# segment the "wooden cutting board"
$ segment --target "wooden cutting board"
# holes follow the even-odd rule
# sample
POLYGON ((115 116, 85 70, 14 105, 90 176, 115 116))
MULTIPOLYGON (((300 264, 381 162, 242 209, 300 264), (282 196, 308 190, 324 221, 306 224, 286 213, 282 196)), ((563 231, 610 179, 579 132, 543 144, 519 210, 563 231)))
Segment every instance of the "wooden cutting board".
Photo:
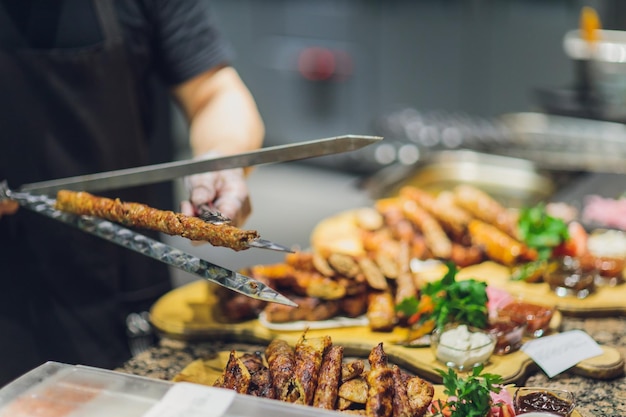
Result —
MULTIPOLYGON (((151 309, 151 320, 156 329, 166 336, 187 340, 218 340, 265 344, 276 338, 281 338, 294 345, 303 331, 283 331, 271 330, 261 324, 258 319, 237 323, 229 323, 221 319, 214 291, 215 285, 205 281, 196 281, 171 291, 158 300, 151 309)), ((411 348, 394 344, 406 337, 406 329, 398 328, 388 333, 373 332, 363 325, 354 327, 314 330, 306 332, 311 337, 330 335, 333 342, 344 346, 346 355, 367 357, 372 348, 380 342, 384 342, 384 348, 391 360, 406 369, 435 383, 441 382, 436 369, 446 370, 445 366, 437 361, 429 347, 411 348)), ((524 353, 519 351, 503 356, 493 356, 485 367, 486 371, 501 375, 506 383, 520 384, 539 367, 524 353)), ((618 351, 609 347, 602 347, 605 354, 579 363, 572 371, 592 378, 603 379, 611 378, 623 372, 624 362, 618 351)), ((560 315, 556 314, 552 328, 557 329, 560 322, 560 315)))
MULTIPOLYGON (((598 287, 595 292, 583 299, 579 299, 573 296, 560 297, 553 292, 546 283, 531 283, 510 280, 511 271, 508 267, 492 262, 483 263, 465 268, 457 276, 470 277, 485 281, 494 286, 505 290, 511 294, 529 298, 556 308, 564 315, 580 317, 603 317, 626 314, 626 283, 612 287, 598 287)), ((365 254, 360 229, 357 225, 357 219, 359 208, 342 212, 324 219, 317 224, 311 234, 311 245, 319 251, 327 251, 331 253, 342 253, 354 256, 361 256, 365 254)), ((429 271, 425 275, 426 279, 436 280, 441 278, 445 272, 444 265, 442 269, 429 271)))
POLYGON ((583 299, 579 299, 573 296, 560 297, 550 289, 548 283, 530 283, 519 281, 511 281, 510 276, 510 268, 493 262, 486 262, 481 264, 465 268, 459 276, 472 277, 484 281, 493 286, 504 290, 515 296, 519 296, 554 307, 564 315, 575 317, 606 317, 626 314, 626 283, 612 287, 598 287, 595 292, 583 299))
MULTIPOLYGON (((173 378, 173 382, 187 382, 196 383, 209 386, 212 386, 221 375, 229 359, 230 351, 220 351, 216 356, 210 359, 198 359, 190 363, 173 378)), ((435 391, 434 400, 440 399, 444 402, 447 396, 444 393, 444 387, 441 385, 435 385, 435 391)), ((516 385, 509 385, 507 388, 512 398, 516 390, 516 385)), ((580 413, 575 409, 570 417, 581 417, 580 413)), ((242 351, 238 354, 246 353, 242 351)))

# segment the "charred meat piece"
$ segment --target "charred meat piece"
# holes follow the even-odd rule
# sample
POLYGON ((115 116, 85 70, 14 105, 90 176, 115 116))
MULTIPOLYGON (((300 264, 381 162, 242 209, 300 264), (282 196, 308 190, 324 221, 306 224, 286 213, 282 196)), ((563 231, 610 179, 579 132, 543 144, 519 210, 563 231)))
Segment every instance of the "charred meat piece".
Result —
POLYGON ((304 334, 295 345, 295 365, 294 380, 296 388, 298 392, 298 398, 295 402, 299 404, 311 405, 313 401, 319 378, 319 372, 321 368, 323 356, 332 343, 329 336, 325 336, 313 338, 307 338, 304 334))
POLYGON ((344 383, 347 381, 355 378, 362 375, 365 367, 364 361, 360 360, 353 360, 342 365, 341 381, 344 383))
POLYGON ((419 377, 416 376, 409 379, 406 384, 410 404, 414 414, 414 416, 419 417, 425 415, 434 397, 434 386, 428 382, 419 377))
POLYGON ((393 417, 413 417, 413 410, 412 410, 407 391, 407 387, 402 377, 400 368, 396 366, 392 366, 394 386, 393 405, 393 417))
POLYGON ((267 304, 263 311, 267 320, 273 323, 282 323, 302 320, 317 321, 325 320, 334 317, 340 310, 341 300, 323 300, 311 297, 303 297, 290 295, 290 299, 298 304, 298 308, 290 306, 274 303, 267 304))
POLYGON ((366 415, 369 417, 391 417, 393 413, 394 382, 393 377, 393 371, 387 367, 370 369, 367 375, 368 393, 366 404, 366 415))
POLYGON ((383 343, 381 342, 374 347, 370 352, 368 359, 371 369, 375 369, 386 368, 388 365, 388 357, 386 353, 383 348, 383 343))
POLYGON ((295 351, 287 342, 281 339, 274 339, 267 347, 265 353, 271 378, 275 393, 275 398, 287 402, 295 402, 297 398, 297 394, 293 377, 295 369, 295 351))
POLYGON ((230 389, 242 394, 247 394, 250 383, 251 377, 250 373, 241 359, 237 357, 236 353, 233 349, 230 353, 228 361, 223 374, 222 383, 219 387, 230 389))
POLYGON ((383 292, 373 292, 369 294, 368 306, 366 314, 371 330, 376 331, 385 332, 392 331, 397 321, 394 300, 392 294, 387 291, 383 292))
POLYGON ((270 373, 268 367, 266 367, 262 356, 258 351, 254 353, 245 353, 239 357, 250 373, 250 382, 248 390, 249 395, 273 399, 275 398, 275 392, 273 387, 270 373))
POLYGON ((352 403, 365 404, 367 400, 368 394, 368 386, 365 377, 356 377, 358 378, 351 379, 345 382, 340 385, 338 393, 339 397, 344 399, 352 403))
POLYGON ((338 390, 341 379, 342 371, 343 352, 344 348, 338 345, 331 345, 328 349, 323 358, 318 381, 313 400, 313 406, 331 410, 335 409, 338 396, 338 390))

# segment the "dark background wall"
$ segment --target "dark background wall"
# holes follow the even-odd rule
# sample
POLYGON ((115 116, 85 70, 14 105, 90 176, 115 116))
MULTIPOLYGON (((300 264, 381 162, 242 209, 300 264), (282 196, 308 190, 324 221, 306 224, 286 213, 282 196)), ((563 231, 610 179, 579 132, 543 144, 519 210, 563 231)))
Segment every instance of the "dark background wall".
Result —
POLYGON ((538 107, 534 93, 537 88, 569 85, 573 79, 573 65, 564 53, 562 44, 564 33, 577 28, 582 5, 591 5, 598 11, 606 28, 621 25, 620 9, 626 11, 621 1, 529 0, 213 0, 214 7, 221 21, 221 27, 237 49, 236 65, 255 95, 267 124, 267 144, 275 144, 345 133, 371 133, 373 120, 380 115, 406 106, 424 110, 434 109, 465 112, 479 116, 493 116, 509 112, 526 111, 538 107), (328 75, 329 79, 307 80, 317 68, 318 76, 328 75), (325 72, 335 64, 335 71, 331 75, 325 72), (307 66, 300 62, 309 58, 307 66))

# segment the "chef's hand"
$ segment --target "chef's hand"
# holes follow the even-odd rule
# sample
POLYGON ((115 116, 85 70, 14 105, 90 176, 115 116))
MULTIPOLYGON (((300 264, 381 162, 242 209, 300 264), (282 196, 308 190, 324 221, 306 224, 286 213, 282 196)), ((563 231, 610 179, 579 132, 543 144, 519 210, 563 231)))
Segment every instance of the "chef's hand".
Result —
POLYGON ((12 200, 4 200, 0 201, 0 218, 4 215, 8 215, 16 213, 19 207, 19 205, 16 201, 12 200))
POLYGON ((248 190, 243 168, 232 169, 198 174, 185 177, 184 181, 189 194, 189 201, 181 201, 181 213, 191 216, 199 215, 199 206, 206 205, 219 212, 224 216, 230 218, 233 226, 241 226, 247 219, 251 212, 251 207, 248 190))

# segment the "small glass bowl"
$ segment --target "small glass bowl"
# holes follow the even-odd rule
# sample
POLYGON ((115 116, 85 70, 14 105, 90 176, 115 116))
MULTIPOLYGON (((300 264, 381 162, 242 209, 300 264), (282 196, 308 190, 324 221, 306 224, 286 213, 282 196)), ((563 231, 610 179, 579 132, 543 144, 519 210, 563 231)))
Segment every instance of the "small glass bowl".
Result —
POLYGON ((555 389, 539 387, 520 387, 515 390, 513 401, 514 409, 516 416, 546 416, 569 417, 572 413, 576 406, 575 396, 571 391, 560 389, 555 389))
POLYGON ((597 272, 595 276, 595 285, 598 287, 612 287, 618 285, 623 284, 624 280, 624 272, 626 268, 626 259, 622 258, 600 257, 595 258, 595 267, 597 272))
POLYGON ((582 300, 595 291, 595 285, 596 271, 595 266, 587 267, 581 263, 579 258, 568 256, 563 256, 553 261, 544 276, 544 281, 548 283, 552 291, 557 295, 561 297, 570 296, 574 296, 582 300))
POLYGON ((597 271, 595 282, 596 286, 616 286, 624 283, 626 270, 626 232, 620 230, 610 229, 596 229, 589 235, 587 240, 588 256, 583 255, 583 259, 592 261, 597 271))
POLYGON ((485 330, 476 328, 462 324, 450 324, 441 329, 435 329, 431 338, 431 347, 437 360, 449 367, 461 371, 465 371, 486 363, 493 353, 496 345, 496 337, 485 330))
POLYGON ((550 329, 550 323, 554 314, 554 308, 520 298, 509 301, 498 307, 497 312, 498 319, 503 320, 509 320, 515 323, 522 324, 526 324, 525 335, 533 337, 540 337, 548 333, 550 329))
POLYGON ((487 330, 496 337, 497 341, 494 351, 494 354, 499 355, 503 355, 517 351, 523 343, 523 338, 525 334, 527 326, 527 322, 520 323, 497 317, 495 317, 490 319, 489 325, 487 330))

